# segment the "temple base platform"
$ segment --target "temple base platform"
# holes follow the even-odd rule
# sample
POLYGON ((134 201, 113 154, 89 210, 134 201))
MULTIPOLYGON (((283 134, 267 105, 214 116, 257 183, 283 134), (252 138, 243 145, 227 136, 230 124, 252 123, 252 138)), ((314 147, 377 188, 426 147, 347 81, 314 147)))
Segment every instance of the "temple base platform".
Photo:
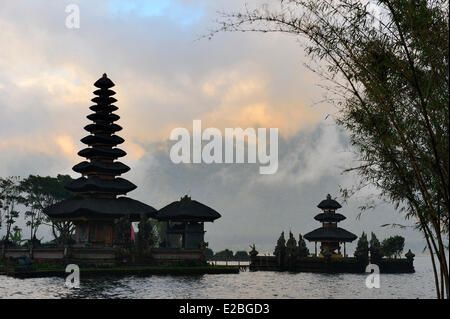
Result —
POLYGON ((95 266, 100 265, 137 265, 160 266, 185 265, 199 266, 207 264, 205 260, 203 251, 199 249, 195 250, 172 248, 153 248, 141 252, 131 251, 125 251, 119 248, 107 247, 101 248, 73 247, 69 249, 57 247, 41 247, 33 249, 32 253, 28 248, 10 248, 5 250, 5 259, 2 263, 16 264, 18 260, 27 258, 37 264, 66 264, 71 263, 79 265, 95 266))
POLYGON ((81 276, 86 277, 109 276, 181 275, 228 274, 234 274, 239 273, 239 267, 207 265, 202 250, 193 250, 158 248, 151 249, 139 254, 135 253, 127 254, 117 248, 72 248, 69 253, 62 248, 34 248, 31 259, 29 250, 24 248, 17 248, 5 250, 5 257, 0 264, 0 275, 6 275, 21 278, 52 277, 68 277, 65 271, 66 265, 73 264, 79 266, 81 276))
MULTIPOLYGON (((294 260, 285 259, 282 263, 276 256, 252 256, 249 271, 279 271, 302 272, 335 273, 366 273, 366 268, 369 263, 368 261, 361 261, 356 258, 350 257, 331 258, 317 257, 307 257, 297 258, 294 260)), ((414 273, 413 261, 406 258, 399 258, 395 259, 391 258, 382 258, 381 260, 375 263, 379 268, 381 273, 414 273)))

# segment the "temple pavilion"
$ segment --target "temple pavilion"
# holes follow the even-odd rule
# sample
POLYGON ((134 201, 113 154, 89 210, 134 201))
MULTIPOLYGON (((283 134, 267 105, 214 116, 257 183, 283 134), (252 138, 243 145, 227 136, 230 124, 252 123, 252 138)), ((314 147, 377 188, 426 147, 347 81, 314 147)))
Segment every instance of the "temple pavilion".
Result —
POLYGON ((124 142, 122 138, 114 134, 122 129, 119 125, 114 123, 120 118, 113 112, 119 109, 114 104, 117 100, 112 96, 116 94, 111 88, 115 85, 105 74, 93 84, 98 89, 93 92, 96 96, 91 101, 96 104, 89 108, 94 112, 86 117, 92 122, 83 128, 90 134, 80 140, 88 146, 77 153, 86 159, 73 167, 74 172, 81 173, 81 177, 69 183, 65 187, 76 194, 74 198, 63 201, 47 208, 44 212, 50 217, 53 222, 72 222, 75 226, 75 247, 107 247, 113 245, 116 237, 114 224, 119 218, 126 215, 130 216, 131 221, 139 221, 141 214, 150 217, 155 217, 157 211, 152 207, 136 200, 123 196, 135 189, 136 185, 125 179, 117 177, 129 171, 130 167, 117 160, 126 155, 126 152, 116 146, 124 142))
POLYGON ((340 245, 342 242, 344 245, 344 256, 346 256, 345 245, 346 242, 351 242, 358 238, 357 236, 346 230, 337 226, 338 222, 342 221, 347 218, 340 213, 336 213, 336 210, 342 207, 338 202, 332 199, 330 194, 328 194, 325 200, 320 202, 317 207, 324 211, 313 218, 322 223, 322 227, 316 229, 304 235, 307 240, 315 243, 315 254, 317 257, 317 242, 321 242, 319 257, 323 257, 326 255, 333 257, 342 257, 340 245))
POLYGON ((212 222, 222 216, 219 213, 213 209, 197 201, 192 199, 186 195, 179 200, 171 203, 159 210, 156 216, 157 220, 165 222, 165 236, 164 243, 161 245, 165 248, 171 248, 197 250, 202 248, 204 241, 204 222, 212 222))

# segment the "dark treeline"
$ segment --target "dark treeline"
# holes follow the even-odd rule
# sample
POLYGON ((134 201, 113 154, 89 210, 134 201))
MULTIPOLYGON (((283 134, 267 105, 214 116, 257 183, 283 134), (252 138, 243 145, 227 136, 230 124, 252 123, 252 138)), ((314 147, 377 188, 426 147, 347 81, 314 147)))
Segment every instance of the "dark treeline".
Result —
POLYGON ((213 249, 207 248, 205 251, 205 255, 206 259, 210 260, 214 260, 225 261, 225 260, 232 261, 249 261, 250 259, 248 252, 243 250, 237 251, 234 254, 232 250, 227 249, 214 253, 213 249))
POLYGON ((400 258, 403 252, 404 248, 405 238, 401 236, 397 235, 386 238, 381 243, 372 231, 370 242, 368 239, 364 231, 358 240, 356 249, 354 253, 355 257, 361 254, 366 254, 370 250, 376 250, 378 257, 396 258, 400 258))
MULTIPOLYGON (((399 235, 397 235, 386 238, 380 243, 373 232, 371 241, 373 246, 378 245, 381 255, 381 256, 389 258, 400 258, 404 250, 405 238, 399 235)), ((310 254, 305 242, 300 234, 298 243, 290 232, 288 241, 285 240, 283 231, 278 240, 274 251, 274 255, 278 254, 280 250, 292 249, 296 249, 299 251, 299 255, 303 256, 307 256, 310 254)), ((212 249, 206 247, 205 256, 208 260, 250 261, 250 257, 247 251, 237 251, 234 253, 229 248, 215 253, 212 249)), ((363 233, 358 243, 359 247, 365 240, 367 243, 367 250, 369 247, 369 242, 367 241, 367 237, 365 233, 363 233)))
POLYGON ((7 177, 5 178, 0 177, 0 229, 5 233, 1 238, 2 247, 9 246, 19 246, 25 242, 41 242, 36 237, 37 232, 42 225, 50 226, 56 242, 69 238, 73 232, 73 225, 61 222, 54 223, 42 212, 45 208, 62 200, 70 198, 75 195, 67 190, 63 186, 73 179, 68 175, 57 175, 57 177, 30 175, 23 179, 18 176, 7 177), (28 229, 24 230, 17 226, 16 223, 21 216, 23 218, 28 229))
POLYGON ((35 246, 42 245, 41 240, 36 238, 37 232, 42 225, 49 226, 55 239, 45 245, 60 245, 70 241, 74 228, 73 223, 63 222, 52 222, 43 212, 45 208, 62 200, 70 198, 74 196, 71 192, 67 191, 63 186, 73 179, 68 175, 59 175, 56 177, 30 175, 23 179, 18 176, 13 176, 4 178, 0 177, 0 231, 4 231, 4 235, 0 237, 1 257, 3 259, 7 248, 25 246, 29 247, 31 254, 35 246), (17 220, 22 216, 28 229, 25 230, 16 225, 17 220))

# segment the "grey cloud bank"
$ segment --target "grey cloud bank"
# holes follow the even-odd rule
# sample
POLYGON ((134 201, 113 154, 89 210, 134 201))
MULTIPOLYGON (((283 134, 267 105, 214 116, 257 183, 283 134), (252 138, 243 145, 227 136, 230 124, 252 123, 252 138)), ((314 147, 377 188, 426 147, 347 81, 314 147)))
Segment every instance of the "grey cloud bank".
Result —
MULTIPOLYGON (((353 156, 346 144, 345 134, 333 125, 322 124, 312 131, 299 133, 289 139, 280 139, 280 161, 278 173, 271 175, 259 175, 257 166, 249 164, 176 164, 171 162, 167 151, 155 146, 149 146, 149 154, 139 162, 130 176, 139 186, 134 195, 158 208, 186 194, 216 209, 222 214, 222 218, 211 224, 206 225, 206 239, 214 249, 247 249, 249 244, 256 243, 260 251, 270 253, 281 231, 291 231, 296 235, 305 233, 317 227, 318 223, 312 218, 320 210, 315 206, 329 193, 338 196, 339 186, 349 186, 355 181, 355 176, 342 175, 342 170, 350 164, 353 156)), ((374 231, 380 239, 395 234, 401 234, 407 238, 407 246, 422 251, 421 241, 414 230, 382 228, 381 224, 392 223, 406 224, 403 218, 388 205, 380 203, 374 211, 365 212, 358 221, 359 207, 364 203, 364 198, 353 198, 348 205, 344 204, 342 211, 347 217, 342 226, 359 235, 363 231, 369 232, 374 231)), ((355 246, 349 245, 351 251, 355 246)))

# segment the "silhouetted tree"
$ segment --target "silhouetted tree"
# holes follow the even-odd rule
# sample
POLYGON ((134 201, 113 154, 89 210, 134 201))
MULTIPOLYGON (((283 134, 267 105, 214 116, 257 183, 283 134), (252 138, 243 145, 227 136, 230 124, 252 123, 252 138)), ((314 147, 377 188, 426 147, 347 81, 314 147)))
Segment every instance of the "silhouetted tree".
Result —
POLYGON ((152 245, 154 240, 153 237, 153 226, 145 214, 140 215, 140 221, 138 225, 139 230, 137 235, 137 239, 138 251, 140 255, 152 245))
POLYGON ((291 231, 289 233, 289 237, 286 243, 286 255, 288 262, 288 267, 293 270, 295 269, 298 252, 297 242, 293 235, 291 231))
POLYGON ((233 259, 233 251, 228 249, 225 249, 225 250, 217 252, 214 256, 214 259, 222 259, 226 260, 229 259, 233 259))
POLYGON ((286 254, 286 241, 284 235, 284 231, 283 231, 280 236, 277 242, 274 252, 274 254, 277 260, 277 262, 281 269, 284 267, 284 263, 286 254))
POLYGON ((235 259, 240 260, 244 260, 244 261, 249 259, 249 256, 247 251, 236 251, 235 255, 234 256, 235 259))
POLYGON ((384 239, 381 245, 381 251, 384 256, 390 257, 394 256, 395 258, 400 257, 402 253, 404 248, 405 238, 397 235, 395 236, 384 239))
POLYGON ((9 239, 13 247, 14 246, 21 246, 24 241, 27 241, 23 239, 22 238, 22 230, 18 226, 14 226, 12 230, 12 234, 11 234, 9 239))
POLYGON ((381 262, 382 255, 381 250, 381 246, 379 241, 374 233, 372 231, 371 235, 370 246, 369 251, 370 249, 371 261, 372 263, 379 264, 380 260, 381 262))
POLYGON ((55 177, 34 175, 30 175, 20 182, 20 202, 28 208, 25 214, 26 225, 30 227, 30 239, 33 243, 36 239, 36 233, 41 225, 49 225, 55 238, 61 244, 69 244, 71 241, 71 237, 75 229, 73 223, 69 222, 52 222, 49 217, 44 214, 44 209, 58 202, 74 197, 73 193, 65 189, 65 185, 69 182, 73 180, 69 175, 61 175, 59 174, 55 177))
POLYGON ((20 201, 19 195, 20 195, 19 185, 20 179, 19 177, 15 176, 16 177, 0 178, 0 226, 6 226, 6 233, 2 239, 2 259, 5 257, 6 249, 10 242, 10 239, 12 227, 19 215, 19 210, 18 212, 17 207, 20 201))
POLYGON ((306 243, 301 234, 299 234, 298 247, 298 256, 301 257, 307 257, 309 254, 309 250, 306 245, 306 243))
POLYGON ((214 253, 212 249, 208 248, 206 248, 204 253, 206 260, 212 259, 214 255, 214 253))
POLYGON ((367 263, 369 256, 369 243, 367 239, 367 236, 364 231, 357 242, 357 246, 354 254, 357 259, 365 263, 367 263))
POLYGON ((297 242, 293 235, 291 231, 289 233, 289 237, 286 243, 286 251, 287 255, 297 255, 297 242))

